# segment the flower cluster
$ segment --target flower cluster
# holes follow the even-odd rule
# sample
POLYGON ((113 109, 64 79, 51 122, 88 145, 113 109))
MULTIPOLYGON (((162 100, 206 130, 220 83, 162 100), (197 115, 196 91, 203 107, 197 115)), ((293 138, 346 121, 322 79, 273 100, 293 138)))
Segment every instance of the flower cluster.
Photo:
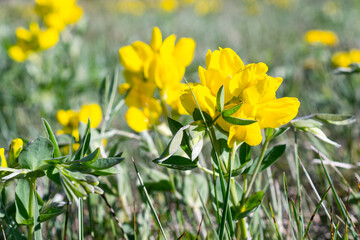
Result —
POLYGON ((297 98, 286 97, 277 99, 276 92, 282 82, 282 78, 274 78, 266 74, 268 68, 265 63, 260 63, 244 65, 239 56, 232 50, 228 48, 222 49, 212 52, 209 50, 206 56, 206 69, 200 66, 199 71, 200 84, 196 84, 192 85, 191 89, 184 89, 181 95, 181 103, 188 113, 191 115, 198 106, 213 119, 213 123, 221 130, 229 134, 228 143, 229 147, 232 147, 235 141, 244 142, 252 146, 260 144, 262 140, 261 129, 268 128, 277 128, 293 119, 297 114, 300 103, 297 98), (254 122, 248 125, 235 125, 224 119, 217 107, 217 94, 222 85, 224 90, 224 109, 239 107, 231 116, 235 118, 250 120, 254 120, 254 122))
POLYGON ((179 99, 179 88, 183 86, 180 83, 184 75, 186 66, 190 64, 194 56, 195 42, 192 38, 181 38, 175 45, 176 35, 170 35, 163 41, 159 28, 155 27, 152 33, 152 38, 149 45, 140 41, 136 41, 131 45, 120 48, 119 53, 120 62, 124 69, 124 75, 126 83, 119 86, 119 91, 121 95, 127 92, 125 102, 129 107, 125 117, 129 126, 134 130, 138 132, 148 129, 159 122, 162 112, 167 112, 165 102, 169 104, 174 110, 181 114, 185 111, 181 105, 179 99), (160 96, 160 100, 153 96, 157 89, 160 96))
POLYGON ((335 66, 340 67, 349 67, 350 64, 355 63, 360 63, 360 49, 353 49, 348 52, 342 51, 334 53, 332 57, 332 61, 335 66))
POLYGON ((59 32, 63 30, 66 25, 74 23, 78 21, 82 14, 82 9, 76 5, 75 0, 66 0, 62 1, 52 0, 36 0, 35 11, 41 18, 47 28, 42 29, 41 30, 37 22, 32 22, 28 30, 22 27, 16 28, 16 36, 17 40, 16 44, 10 47, 8 51, 9 56, 14 60, 20 62, 24 61, 33 53, 45 50, 53 46, 58 42, 59 36, 59 32))
POLYGON ((53 46, 58 42, 59 34, 57 30, 51 28, 47 29, 40 29, 38 24, 36 22, 30 23, 29 30, 22 27, 17 28, 16 31, 17 43, 9 48, 8 53, 11 58, 16 61, 21 62, 25 61, 28 57, 32 53, 45 50, 53 46))
POLYGON ((129 13, 135 15, 142 15, 145 10, 152 9, 158 9, 165 12, 174 12, 180 8, 187 7, 192 7, 198 15, 205 15, 211 13, 217 12, 221 9, 223 4, 221 0, 158 0, 154 1, 144 0, 120 0, 117 5, 120 12, 125 13, 129 13))
POLYGON ((331 31, 319 30, 311 30, 307 32, 306 31, 305 38, 306 42, 313 45, 319 44, 329 46, 333 46, 338 44, 338 40, 337 34, 331 31))
POLYGON ((41 17, 47 27, 55 29, 59 31, 63 30, 66 25, 75 23, 79 20, 82 15, 82 9, 76 5, 76 0, 64 0, 60 1, 56 0, 36 0, 35 12, 41 17))
POLYGON ((17 163, 17 161, 16 160, 23 148, 23 143, 22 139, 18 138, 12 141, 9 148, 8 159, 5 158, 5 150, 4 148, 0 148, 0 153, 1 167, 14 167, 17 163))
POLYGON ((86 125, 89 118, 90 120, 90 128, 97 128, 102 120, 102 112, 101 107, 97 104, 86 104, 88 105, 83 105, 79 111, 71 110, 73 109, 67 110, 59 110, 56 117, 58 121, 63 127, 63 129, 56 132, 58 135, 65 134, 69 134, 74 137, 76 141, 79 141, 79 130, 78 132, 79 123, 82 122, 86 125))

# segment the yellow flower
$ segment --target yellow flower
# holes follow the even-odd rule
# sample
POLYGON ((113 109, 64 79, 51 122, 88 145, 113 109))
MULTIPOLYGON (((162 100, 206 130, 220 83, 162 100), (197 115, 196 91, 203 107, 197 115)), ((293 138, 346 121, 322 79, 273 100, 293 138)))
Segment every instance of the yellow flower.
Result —
POLYGON ((16 165, 16 160, 18 157, 23 148, 23 140, 19 138, 16 138, 11 142, 9 152, 9 163, 10 167, 14 167, 12 166, 16 165))
POLYGON ((21 62, 26 60, 30 54, 40 51, 45 50, 53 46, 57 43, 59 36, 57 30, 49 28, 44 30, 40 29, 37 23, 34 22, 30 24, 29 30, 21 27, 17 28, 16 31, 17 43, 9 48, 8 53, 11 58, 16 61, 21 62))
POLYGON ((36 0, 35 12, 42 18, 46 26, 53 28, 59 31, 63 30, 66 25, 75 23, 79 20, 82 15, 82 9, 76 5, 76 0, 64 0, 60 1, 56 0, 36 0))
POLYGON ((342 52, 337 52, 333 54, 332 59, 333 64, 336 66, 341 67, 347 67, 351 64, 351 60, 350 56, 348 52, 340 51, 342 52))
POLYGON ((305 38, 306 42, 313 45, 317 44, 321 44, 329 46, 333 46, 337 44, 338 43, 338 39, 337 34, 331 31, 319 30, 310 30, 305 34, 305 38))
MULTIPOLYGON (((298 110, 300 103, 296 98, 276 98, 276 92, 282 82, 282 78, 274 78, 266 74, 268 69, 265 63, 261 63, 244 65, 242 61, 232 49, 220 49, 213 52, 209 51, 206 57, 206 69, 199 67, 199 76, 201 83, 192 85, 192 91, 201 109, 214 119, 216 126, 229 134, 228 143, 229 147, 232 147, 235 141, 243 141, 252 146, 260 144, 262 140, 261 129, 268 128, 276 128, 287 123, 297 115, 298 110), (249 125, 234 125, 224 120, 217 108, 216 103, 217 92, 221 86, 224 86, 224 94, 225 110, 241 104, 241 107, 231 116, 238 118, 257 121, 249 125)), ((181 99, 182 105, 190 115, 198 107, 191 93, 190 88, 182 91, 181 99)))
POLYGON ((94 128, 98 127, 101 122, 102 118, 102 112, 101 107, 97 104, 88 104, 81 107, 80 111, 68 110, 62 110, 62 109, 58 111, 56 116, 58 121, 63 127, 63 129, 57 131, 57 135, 65 134, 69 134, 73 135, 76 140, 79 141, 79 130, 78 132, 79 123, 82 122, 86 125, 89 117, 90 121, 90 128, 94 128))
POLYGON ((23 143, 22 139, 17 138, 12 141, 9 147, 9 153, 8 160, 6 160, 5 156, 5 152, 4 148, 0 148, 0 153, 1 167, 13 167, 17 164, 16 160, 18 157, 23 148, 23 143))
POLYGON ((168 12, 172 12, 176 10, 178 8, 178 4, 179 4, 177 0, 161 0, 159 4, 160 4, 160 8, 164 11, 168 12))
POLYGON ((342 51, 334 53, 332 57, 332 61, 335 66, 340 67, 349 67, 350 64, 355 63, 360 63, 360 50, 358 49, 353 49, 348 52, 342 51))
POLYGON ((148 96, 140 91, 131 90, 125 100, 125 102, 129 107, 129 108, 125 116, 125 118, 130 128, 137 132, 140 132, 145 130, 150 129, 156 124, 157 124, 161 115, 162 111, 161 105, 159 101, 154 98, 148 96))
POLYGON ((93 128, 97 128, 101 122, 102 118, 102 112, 101 107, 97 104, 90 104, 86 105, 83 105, 80 110, 79 113, 79 121, 84 123, 87 124, 88 120, 89 118, 90 120, 90 127, 93 128))
POLYGON ((1 163, 1 167, 8 167, 6 159, 4 153, 5 152, 4 148, 0 148, 0 155, 1 163))
POLYGON ((181 84, 180 83, 184 75, 186 66, 190 64, 194 56, 195 46, 195 41, 190 38, 181 38, 175 45, 176 35, 171 35, 163 40, 161 32, 158 27, 154 27, 152 33, 152 37, 149 44, 139 41, 134 42, 132 45, 126 46, 119 49, 119 59, 124 68, 123 76, 125 77, 126 83, 119 86, 119 93, 122 94, 129 92, 124 101, 130 108, 126 116, 127 121, 130 127, 136 131, 141 131, 151 128, 153 124, 157 124, 161 114, 161 103, 153 97, 156 90, 158 88, 162 101, 167 102, 174 110, 183 114, 185 111, 179 100, 181 84), (135 120, 136 124, 133 124, 130 120, 135 120), (138 123, 141 119, 142 124, 138 123))

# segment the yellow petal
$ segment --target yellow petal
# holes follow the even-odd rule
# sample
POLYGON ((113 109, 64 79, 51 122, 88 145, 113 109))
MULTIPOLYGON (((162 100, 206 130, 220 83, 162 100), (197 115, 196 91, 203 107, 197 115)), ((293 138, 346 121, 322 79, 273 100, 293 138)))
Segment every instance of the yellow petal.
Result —
POLYGON ((148 129, 149 121, 149 120, 145 115, 140 109, 134 107, 130 107, 126 113, 125 116, 125 118, 130 128, 137 132, 140 132, 148 129))
MULTIPOLYGON (((194 95, 202 111, 208 113, 211 117, 215 117, 216 105, 216 97, 212 95, 210 90, 206 87, 198 84, 193 86, 192 89, 194 95)), ((181 95, 181 102, 183 106, 189 114, 192 114, 195 108, 199 108, 198 107, 192 94, 190 90, 191 89, 185 89, 181 95)))
POLYGON ((260 127, 258 123, 252 123, 252 124, 244 126, 231 126, 230 129, 229 133, 228 142, 227 142, 229 147, 232 147, 235 142, 235 141, 240 142, 245 142, 249 145, 251 146, 255 146, 261 143, 262 139, 261 131, 260 127))
POLYGON ((220 51, 219 63, 221 70, 228 74, 228 75, 232 76, 239 70, 244 66, 243 62, 239 56, 231 49, 229 48, 225 48, 220 51))
POLYGON ((1 163, 1 167, 8 167, 5 157, 4 152, 5 152, 4 148, 0 148, 0 153, 1 163))
POLYGON ((160 48, 162 44, 162 35, 160 29, 158 27, 154 27, 152 33, 152 38, 150 44, 150 45, 153 50, 154 51, 158 51, 160 48))
POLYGON ((19 27, 17 28, 15 33, 17 38, 24 41, 30 41, 32 36, 31 32, 26 29, 22 27, 19 27))
POLYGON ((120 62, 124 67, 125 69, 130 71, 133 72, 141 72, 143 69, 143 61, 139 56, 135 49, 131 46, 126 46, 119 49, 119 56, 120 62))
POLYGON ((297 98, 286 97, 278 99, 260 105, 257 112, 257 119, 262 129, 263 128, 276 128, 287 123, 296 117, 300 103, 297 98))
POLYGON ((54 29, 47 29, 46 31, 42 32, 38 35, 39 44, 39 48, 42 50, 48 49, 49 48, 53 46, 57 43, 59 36, 58 31, 54 29))
POLYGON ((86 105, 83 105, 80 110, 79 113, 79 121, 83 122, 83 123, 87 124, 88 118, 90 119, 90 126, 91 128, 95 128, 98 127, 102 119, 102 112, 101 107, 97 104, 90 104, 86 105))
POLYGON ((54 13, 50 13, 50 14, 45 15, 43 19, 46 26, 52 28, 59 30, 57 31, 62 31, 65 27, 66 24, 65 23, 63 18, 58 14, 54 13))
POLYGON ((181 38, 177 43, 174 50, 174 57, 179 65, 182 66, 186 67, 186 66, 190 65, 191 61, 193 60, 195 48, 196 45, 194 40, 190 38, 181 38))
POLYGON ((160 48, 159 51, 162 56, 170 56, 172 55, 175 48, 176 35, 172 34, 165 39, 160 48))
POLYGON ((16 45, 12 46, 11 46, 8 51, 9 56, 14 60, 18 62, 22 62, 26 60, 28 56, 28 54, 24 52, 24 51, 20 46, 16 45))
POLYGON ((73 110, 68 110, 66 111, 61 109, 61 110, 58 111, 56 117, 58 121, 61 125, 66 126, 73 125, 71 126, 75 127, 75 125, 79 125, 75 123, 78 116, 78 114, 73 110))
POLYGON ((152 57, 153 53, 153 52, 150 46, 147 44, 141 41, 137 41, 133 43, 132 46, 136 52, 139 58, 144 62, 148 60, 148 59, 152 57))

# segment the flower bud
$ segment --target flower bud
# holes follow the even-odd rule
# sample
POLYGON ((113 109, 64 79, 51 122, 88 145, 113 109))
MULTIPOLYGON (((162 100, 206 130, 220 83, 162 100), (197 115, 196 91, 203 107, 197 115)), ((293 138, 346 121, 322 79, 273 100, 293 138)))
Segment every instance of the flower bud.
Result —
POLYGON ((22 139, 18 138, 15 138, 11 143, 9 149, 9 163, 10 167, 12 167, 16 165, 17 161, 16 159, 17 159, 19 155, 23 148, 23 143, 22 139))

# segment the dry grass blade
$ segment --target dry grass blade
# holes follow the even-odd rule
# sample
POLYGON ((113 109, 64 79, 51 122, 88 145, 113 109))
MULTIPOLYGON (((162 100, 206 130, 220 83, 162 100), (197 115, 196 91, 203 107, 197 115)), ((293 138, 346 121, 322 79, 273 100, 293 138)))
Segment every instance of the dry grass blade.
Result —
POLYGON ((303 238, 303 240, 305 239, 308 232, 311 224, 315 215, 320 207, 321 205, 321 204, 327 195, 327 194, 331 188, 331 186, 329 186, 326 192, 320 201, 317 205, 310 219, 305 231, 303 238))
POLYGON ((203 215, 198 229, 196 240, 199 238, 200 233, 202 224, 204 217, 203 215))

